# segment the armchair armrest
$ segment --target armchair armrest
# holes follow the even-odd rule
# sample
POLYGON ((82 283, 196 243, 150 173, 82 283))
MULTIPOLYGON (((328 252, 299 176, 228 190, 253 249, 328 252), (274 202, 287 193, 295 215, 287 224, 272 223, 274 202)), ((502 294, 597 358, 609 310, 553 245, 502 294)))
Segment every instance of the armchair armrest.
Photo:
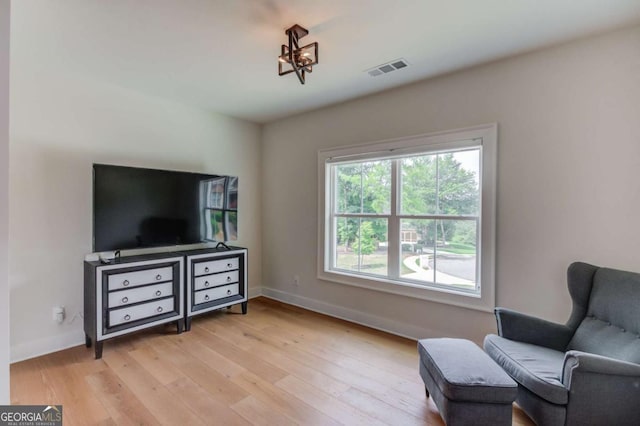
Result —
POLYGON ((609 375, 636 377, 640 383, 640 364, 637 364, 603 356, 579 351, 570 350, 565 355, 562 378, 562 382, 567 388, 571 389, 571 380, 575 372, 609 375))
POLYGON ((555 323, 504 308, 496 308, 495 313, 497 321, 498 332, 500 336, 508 339, 537 345, 553 349, 564 352, 574 332, 570 328, 565 325, 555 323))
POLYGON ((565 424, 600 424, 633 425, 640 424, 640 365, 594 354, 577 351, 568 351, 565 356, 561 381, 569 391, 569 403, 567 407, 565 424))

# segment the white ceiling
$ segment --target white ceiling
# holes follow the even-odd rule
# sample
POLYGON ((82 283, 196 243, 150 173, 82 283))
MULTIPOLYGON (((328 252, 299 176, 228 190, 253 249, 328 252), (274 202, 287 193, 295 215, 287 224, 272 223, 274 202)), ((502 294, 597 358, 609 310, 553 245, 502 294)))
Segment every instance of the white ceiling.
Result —
POLYGON ((43 71, 80 73, 128 88, 256 122, 264 122, 383 90, 466 67, 590 34, 640 22, 640 0, 245 0, 21 0, 12 2, 12 55, 20 55, 21 64, 40 67, 43 71), (310 34, 302 42, 319 41, 319 62, 303 87, 293 75, 277 76, 277 58, 281 44, 286 43, 284 29, 295 23, 305 26, 310 34), (411 67, 378 77, 370 77, 364 70, 398 58, 406 58, 411 67))

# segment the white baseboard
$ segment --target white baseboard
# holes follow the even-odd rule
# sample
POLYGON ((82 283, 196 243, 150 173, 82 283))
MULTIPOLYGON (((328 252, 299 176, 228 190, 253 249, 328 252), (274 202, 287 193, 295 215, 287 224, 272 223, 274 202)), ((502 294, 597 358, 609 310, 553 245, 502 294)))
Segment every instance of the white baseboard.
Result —
POLYGON ((23 343, 12 345, 10 351, 10 362, 13 363, 59 351, 76 346, 85 344, 85 338, 84 333, 80 330, 74 330, 61 335, 57 335, 23 343))
POLYGON ((414 340, 431 337, 441 337, 442 333, 435 330, 398 321, 336 305, 331 304, 302 296, 266 287, 262 287, 262 296, 309 310, 358 324, 392 334, 414 340))

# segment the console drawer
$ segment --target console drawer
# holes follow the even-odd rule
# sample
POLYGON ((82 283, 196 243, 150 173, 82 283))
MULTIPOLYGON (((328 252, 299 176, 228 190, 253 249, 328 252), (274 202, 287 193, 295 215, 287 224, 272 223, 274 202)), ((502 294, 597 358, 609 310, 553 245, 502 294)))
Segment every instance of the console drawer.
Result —
POLYGON ((125 290, 109 293, 108 300, 108 308, 112 308, 131 304, 173 295, 173 283, 171 282, 170 282, 125 290))
POLYGON ((147 303, 120 309, 117 309, 109 311, 109 326, 111 327, 122 324, 174 311, 174 297, 147 303))
POLYGON ((198 276, 208 274, 222 272, 239 269, 239 260, 236 256, 235 258, 231 258, 195 263, 194 266, 194 276, 198 276))
POLYGON ((161 268, 154 268, 131 272, 114 274, 108 276, 108 290, 110 291, 128 288, 146 284, 150 284, 155 282, 168 281, 173 279, 173 271, 172 267, 163 267, 161 268))
POLYGON ((222 286, 207 290, 203 290, 195 293, 194 298, 194 305, 206 303, 219 299, 232 296, 239 294, 239 284, 235 283, 230 285, 222 286))
POLYGON ((213 275, 209 275, 197 277, 194 280, 194 290, 200 290, 225 284, 228 284, 238 282, 239 272, 236 270, 225 273, 221 273, 213 275))

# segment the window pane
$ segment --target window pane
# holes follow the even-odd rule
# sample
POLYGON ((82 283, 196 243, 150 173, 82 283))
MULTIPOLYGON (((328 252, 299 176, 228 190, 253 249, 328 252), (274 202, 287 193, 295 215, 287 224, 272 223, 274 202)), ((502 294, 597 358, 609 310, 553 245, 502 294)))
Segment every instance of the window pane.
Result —
POLYGON ((437 213, 437 186, 436 175, 437 155, 424 155, 405 158, 401 160, 401 213, 409 215, 418 214, 433 214, 437 213))
POLYGON ((355 218, 345 218, 341 217, 335 219, 335 244, 334 251, 335 267, 348 270, 358 270, 358 266, 357 259, 353 253, 353 244, 358 233, 359 227, 359 219, 355 218))
POLYGON ((205 218, 206 230, 206 239, 216 241, 225 241, 224 235, 223 220, 223 212, 218 210, 211 210, 207 209, 205 212, 206 220, 205 218))
POLYGON ((436 283, 450 285, 464 289, 475 290, 477 281, 476 245, 477 241, 477 220, 437 220, 435 251, 435 263, 436 283))
POLYGON ((336 218, 336 227, 335 268, 386 276, 388 272, 387 245, 388 238, 387 219, 336 218))
POLYGON ((237 209, 238 185, 238 177, 229 177, 227 188, 227 206, 226 208, 231 210, 233 209, 237 209))
POLYGON ((361 209, 361 176, 362 168, 361 164, 352 164, 348 165, 340 165, 336 166, 337 191, 336 202, 336 208, 338 213, 359 213, 361 209))
POLYGON ((363 163, 363 213, 390 214, 391 187, 391 160, 376 161, 363 163))
POLYGON ((443 154, 438 154, 438 198, 439 214, 466 215, 477 215, 479 211, 479 168, 480 154, 479 149, 470 150, 443 154))
POLYGON ((226 211, 225 214, 226 238, 227 241, 233 241, 237 240, 237 211, 226 211))
POLYGON ((436 232, 436 221, 424 219, 402 219, 400 236, 401 240, 401 250, 402 256, 400 270, 400 274, 401 278, 434 283, 433 257, 436 232))
POLYGON ((351 164, 335 165, 337 182, 336 207, 338 213, 363 213, 386 214, 390 213, 391 183, 391 160, 382 160, 351 164))
POLYGON ((200 183, 205 185, 205 207, 209 208, 213 208, 222 209, 224 201, 224 193, 225 177, 213 179, 200 183))

